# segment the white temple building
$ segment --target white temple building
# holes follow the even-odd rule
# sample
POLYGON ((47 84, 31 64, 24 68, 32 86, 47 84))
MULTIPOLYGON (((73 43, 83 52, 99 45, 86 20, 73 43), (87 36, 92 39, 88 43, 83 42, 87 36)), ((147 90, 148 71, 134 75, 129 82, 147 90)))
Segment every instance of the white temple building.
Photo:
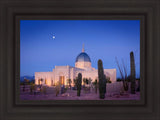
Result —
MULTIPOLYGON (((71 83, 73 87, 74 83, 73 81, 78 75, 78 73, 80 73, 82 74, 82 78, 91 78, 92 80, 92 82, 94 82, 96 78, 98 81, 98 70, 92 67, 91 64, 91 60, 87 53, 84 51, 84 47, 83 46, 82 51, 76 58, 75 65, 75 67, 69 66, 55 66, 55 70, 54 68, 53 71, 47 72, 35 72, 35 84, 44 84, 50 86, 56 85, 57 82, 59 82, 64 85, 68 85, 67 80, 67 79, 71 79, 72 83, 71 83), (40 80, 43 79, 43 81, 40 80)), ((113 83, 116 82, 116 69, 104 69, 104 74, 108 77, 109 77, 111 82, 113 83)), ((83 80, 82 80, 82 84, 83 84, 83 80)))

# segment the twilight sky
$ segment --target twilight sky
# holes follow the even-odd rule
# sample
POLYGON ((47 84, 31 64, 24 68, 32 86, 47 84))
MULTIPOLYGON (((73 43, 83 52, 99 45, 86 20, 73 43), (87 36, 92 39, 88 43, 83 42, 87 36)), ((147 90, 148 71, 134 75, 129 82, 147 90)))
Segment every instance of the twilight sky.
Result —
POLYGON ((135 58, 136 73, 136 77, 140 77, 140 20, 21 20, 20 23, 20 76, 26 75, 33 76, 35 72, 43 72, 52 71, 55 66, 63 66, 67 65, 74 66, 77 55, 81 52, 83 42, 85 46, 85 51, 90 57, 92 63, 92 67, 97 68, 97 63, 98 59, 102 59, 103 63, 103 68, 108 69, 117 68, 117 78, 121 77, 116 62, 115 57, 117 57, 121 67, 122 65, 122 60, 123 60, 127 69, 128 76, 130 73, 130 52, 133 51, 135 58), (53 40, 53 35, 55 37, 53 40))

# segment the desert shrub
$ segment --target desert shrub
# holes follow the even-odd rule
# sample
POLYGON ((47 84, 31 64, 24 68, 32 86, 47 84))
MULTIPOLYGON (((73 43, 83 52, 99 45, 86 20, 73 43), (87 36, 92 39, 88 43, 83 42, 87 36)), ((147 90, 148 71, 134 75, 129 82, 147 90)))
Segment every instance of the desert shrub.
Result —
POLYGON ((56 95, 57 97, 60 92, 60 82, 57 82, 55 88, 56 95))

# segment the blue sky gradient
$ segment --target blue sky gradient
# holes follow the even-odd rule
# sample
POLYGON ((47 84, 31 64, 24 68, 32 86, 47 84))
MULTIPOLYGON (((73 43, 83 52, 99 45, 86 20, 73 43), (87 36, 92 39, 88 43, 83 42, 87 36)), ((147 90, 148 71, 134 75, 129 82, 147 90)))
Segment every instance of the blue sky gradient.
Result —
POLYGON ((127 69, 128 76, 130 73, 130 52, 133 51, 135 56, 136 73, 136 77, 140 77, 140 20, 21 20, 20 23, 20 76, 24 76, 26 75, 33 76, 35 72, 43 72, 52 71, 55 66, 63 66, 67 65, 74 66, 77 55, 81 52, 83 42, 85 46, 85 52, 91 57, 92 67, 97 68, 97 63, 98 59, 102 59, 104 68, 107 69, 117 68, 117 78, 121 77, 116 62, 115 57, 117 57, 121 67, 122 65, 122 60, 123 60, 127 69), (55 36, 55 39, 52 37, 55 36))

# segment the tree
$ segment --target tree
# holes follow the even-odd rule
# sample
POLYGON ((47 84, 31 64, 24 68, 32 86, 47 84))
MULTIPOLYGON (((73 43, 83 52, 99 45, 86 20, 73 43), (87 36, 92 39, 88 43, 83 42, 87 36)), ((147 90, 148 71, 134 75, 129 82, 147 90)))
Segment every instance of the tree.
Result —
POLYGON ((88 84, 91 85, 92 81, 92 79, 90 77, 88 80, 88 84))
POLYGON ((23 92, 25 92, 25 90, 26 86, 29 81, 28 79, 24 78, 23 85, 23 92))
POLYGON ((56 84, 55 89, 56 93, 56 97, 57 97, 60 91, 60 87, 61 85, 59 80, 56 84))
POLYGON ((42 93, 42 86, 43 78, 41 78, 40 81, 41 81, 40 90, 42 93))
POLYGON ((30 84, 30 94, 33 94, 33 91, 35 87, 35 85, 32 81, 30 84))
POLYGON ((85 88, 86 81, 86 78, 83 78, 83 83, 85 88))
POLYGON ((96 78, 95 81, 91 84, 93 84, 95 88, 95 92, 97 95, 98 83, 96 78))
POLYGON ((112 80, 111 82, 110 77, 106 77, 107 83, 112 83, 112 80))
POLYGON ((71 90, 71 83, 72 83, 71 79, 67 79, 67 82, 71 90))
POLYGON ((87 85, 89 84, 89 79, 87 78, 83 78, 84 85, 88 84, 87 85))
POLYGON ((25 92, 25 79, 27 78, 24 78, 23 85, 23 92, 25 92))
POLYGON ((77 84, 77 78, 78 80, 77 76, 73 81, 74 81, 74 85, 76 88, 77 84))
POLYGON ((88 86, 89 82, 88 78, 86 78, 86 79, 86 83, 88 86))

